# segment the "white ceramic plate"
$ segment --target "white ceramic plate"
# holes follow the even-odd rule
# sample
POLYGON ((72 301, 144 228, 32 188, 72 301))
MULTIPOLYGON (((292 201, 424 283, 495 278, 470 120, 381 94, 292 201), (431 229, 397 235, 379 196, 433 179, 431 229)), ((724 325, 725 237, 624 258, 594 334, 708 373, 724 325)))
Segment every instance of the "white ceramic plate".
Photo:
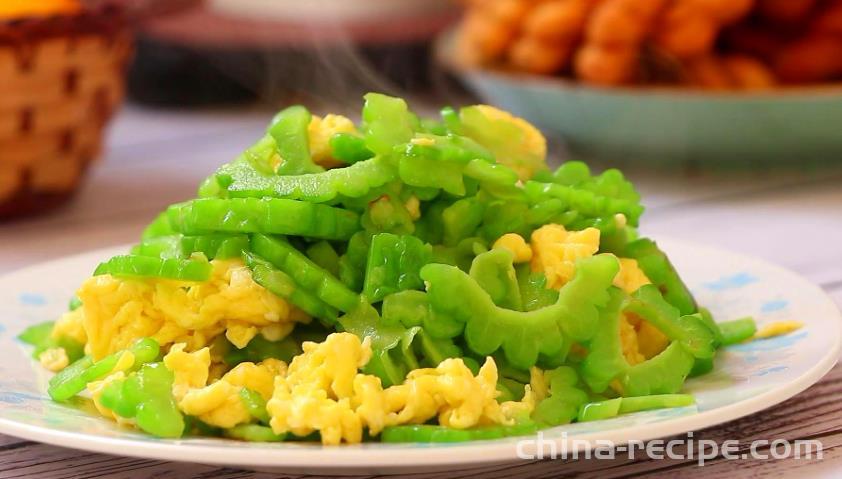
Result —
MULTIPOLYGON (((44 392, 48 374, 29 358, 28 350, 14 338, 26 326, 60 316, 76 286, 92 271, 96 263, 118 251, 103 250, 42 264, 0 278, 0 432, 61 446, 129 456, 311 473, 387 473, 463 467, 516 460, 516 439, 441 445, 417 444, 396 445, 372 444, 336 447, 290 443, 261 444, 212 439, 161 440, 116 427, 109 422, 72 406, 52 403, 44 392)), ((840 348, 840 313, 832 301, 817 288, 796 275, 768 263, 727 252, 674 241, 660 241, 702 304, 708 306, 717 318, 726 319, 753 315, 761 325, 775 320, 794 319, 805 322, 805 328, 785 336, 730 347, 719 353, 714 373, 688 381, 686 390, 696 395, 698 406, 633 414, 615 419, 561 427, 545 431, 544 439, 559 441, 559 446, 580 447, 583 441, 610 440, 618 444, 679 434, 732 420, 780 403, 818 381, 835 364, 840 348)))

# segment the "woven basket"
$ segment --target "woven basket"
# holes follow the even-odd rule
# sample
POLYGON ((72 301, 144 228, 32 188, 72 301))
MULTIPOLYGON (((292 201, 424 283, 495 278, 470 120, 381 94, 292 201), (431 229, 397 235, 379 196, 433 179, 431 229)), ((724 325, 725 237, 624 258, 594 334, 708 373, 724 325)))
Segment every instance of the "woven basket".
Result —
POLYGON ((132 38, 126 22, 120 13, 109 9, 70 16, 0 23, 0 219, 43 211, 64 203, 77 188, 87 167, 100 153, 105 125, 123 98, 125 69, 132 50, 132 38))

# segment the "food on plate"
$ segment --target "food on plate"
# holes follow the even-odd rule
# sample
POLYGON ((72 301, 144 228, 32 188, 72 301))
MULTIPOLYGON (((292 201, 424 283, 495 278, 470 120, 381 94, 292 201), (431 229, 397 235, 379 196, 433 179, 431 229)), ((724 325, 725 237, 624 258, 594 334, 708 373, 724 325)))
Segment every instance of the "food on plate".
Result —
POLYGON ((735 55, 730 56, 706 56, 697 58, 687 62, 686 67, 686 75, 688 84, 711 90, 747 89, 771 88, 775 85, 776 80, 769 70, 757 60, 751 57, 735 55))
POLYGON ((630 82, 636 76, 636 66, 639 62, 643 44, 651 32, 661 10, 667 2, 663 0, 650 0, 643 2, 632 0, 607 0, 600 3, 586 23, 586 29, 581 50, 576 56, 575 73, 584 80, 591 83, 603 85, 616 85, 630 82))
MULTIPOLYGON (((552 172, 546 165, 546 140, 526 121, 487 105, 443 109, 440 119, 419 119, 402 99, 369 93, 358 124, 337 114, 318 118, 301 106, 288 107, 273 118, 264 137, 201 183, 197 198, 170 206, 147 227, 131 253, 106 260, 80 286, 66 313, 55 321, 28 328, 19 338, 35 347, 32 355, 53 372, 48 391, 53 400, 65 401, 81 394, 106 418, 160 437, 218 436, 251 441, 318 440, 329 445, 367 441, 458 441, 526 434, 541 428, 644 410, 693 405, 693 397, 680 393, 686 377, 709 372, 719 347, 751 338, 757 330, 751 317, 718 324, 695 300, 658 244, 636 233, 643 208, 634 186, 616 169, 593 174, 583 162, 568 162, 552 172)), ((795 324, 762 330, 766 336, 793 331, 795 324)))
POLYGON ((807 21, 808 27, 805 33, 799 36, 789 43, 785 44, 773 59, 776 73, 785 81, 796 83, 807 83, 829 81, 839 78, 842 74, 842 1, 831 1, 817 14, 807 21))
POLYGON ((707 89, 758 90, 789 84, 819 83, 842 79, 842 0, 490 0, 483 2, 470 2, 458 36, 459 55, 467 64, 517 70, 535 74, 568 76, 590 84, 606 86, 635 85, 685 85, 707 89))

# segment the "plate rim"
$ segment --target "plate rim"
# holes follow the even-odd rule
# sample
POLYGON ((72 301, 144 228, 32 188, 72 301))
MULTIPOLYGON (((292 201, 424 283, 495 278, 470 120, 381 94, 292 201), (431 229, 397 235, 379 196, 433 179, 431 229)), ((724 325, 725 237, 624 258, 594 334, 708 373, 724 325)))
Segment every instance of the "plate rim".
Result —
MULTIPOLYGON (((56 446, 106 454, 149 459, 231 466, 307 470, 338 470, 342 469, 391 471, 454 466, 468 467, 521 461, 515 453, 514 438, 420 447, 410 444, 347 445, 330 447, 307 444, 280 443, 269 446, 232 447, 232 443, 197 444, 195 438, 189 443, 179 440, 152 440, 115 438, 78 432, 60 431, 0 417, 0 433, 56 446), (326 454, 330 456, 330 463, 318 463, 326 454)), ((627 444, 633 440, 645 441, 673 436, 714 426, 740 418, 780 404, 818 382, 836 363, 842 350, 842 313, 832 299, 819 287, 799 274, 764 259, 694 242, 658 236, 657 242, 662 245, 689 248, 702 253, 738 257, 781 274, 818 294, 836 329, 832 346, 816 364, 792 381, 726 406, 662 421, 655 427, 651 424, 641 424, 604 431, 576 434, 575 438, 556 437, 558 427, 544 430, 544 440, 555 444, 559 451, 581 452, 606 440, 618 445, 627 444)), ((22 267, 0 276, 0 282, 30 269, 43 268, 55 263, 79 261, 86 257, 124 250, 126 246, 96 249, 22 267)))

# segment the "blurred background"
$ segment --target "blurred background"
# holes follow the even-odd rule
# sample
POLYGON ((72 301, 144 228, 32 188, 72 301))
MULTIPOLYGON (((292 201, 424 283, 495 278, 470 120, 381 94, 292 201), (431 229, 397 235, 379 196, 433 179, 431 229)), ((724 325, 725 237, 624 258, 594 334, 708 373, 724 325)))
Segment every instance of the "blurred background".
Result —
POLYGON ((749 252, 795 268, 823 285, 842 279, 842 252, 826 245, 842 243, 842 85, 842 0, 245 0, 0 0, 0 268, 12 269, 37 260, 135 240, 142 226, 167 204, 193 197, 198 182, 258 139, 275 111, 292 103, 303 103, 316 113, 337 112, 357 119, 363 93, 376 90, 405 97, 421 115, 436 115, 440 107, 483 102, 498 105, 536 123, 549 136, 552 164, 571 157, 588 160, 596 170, 619 165, 640 188, 648 209, 643 224, 647 234, 663 234, 749 252))

